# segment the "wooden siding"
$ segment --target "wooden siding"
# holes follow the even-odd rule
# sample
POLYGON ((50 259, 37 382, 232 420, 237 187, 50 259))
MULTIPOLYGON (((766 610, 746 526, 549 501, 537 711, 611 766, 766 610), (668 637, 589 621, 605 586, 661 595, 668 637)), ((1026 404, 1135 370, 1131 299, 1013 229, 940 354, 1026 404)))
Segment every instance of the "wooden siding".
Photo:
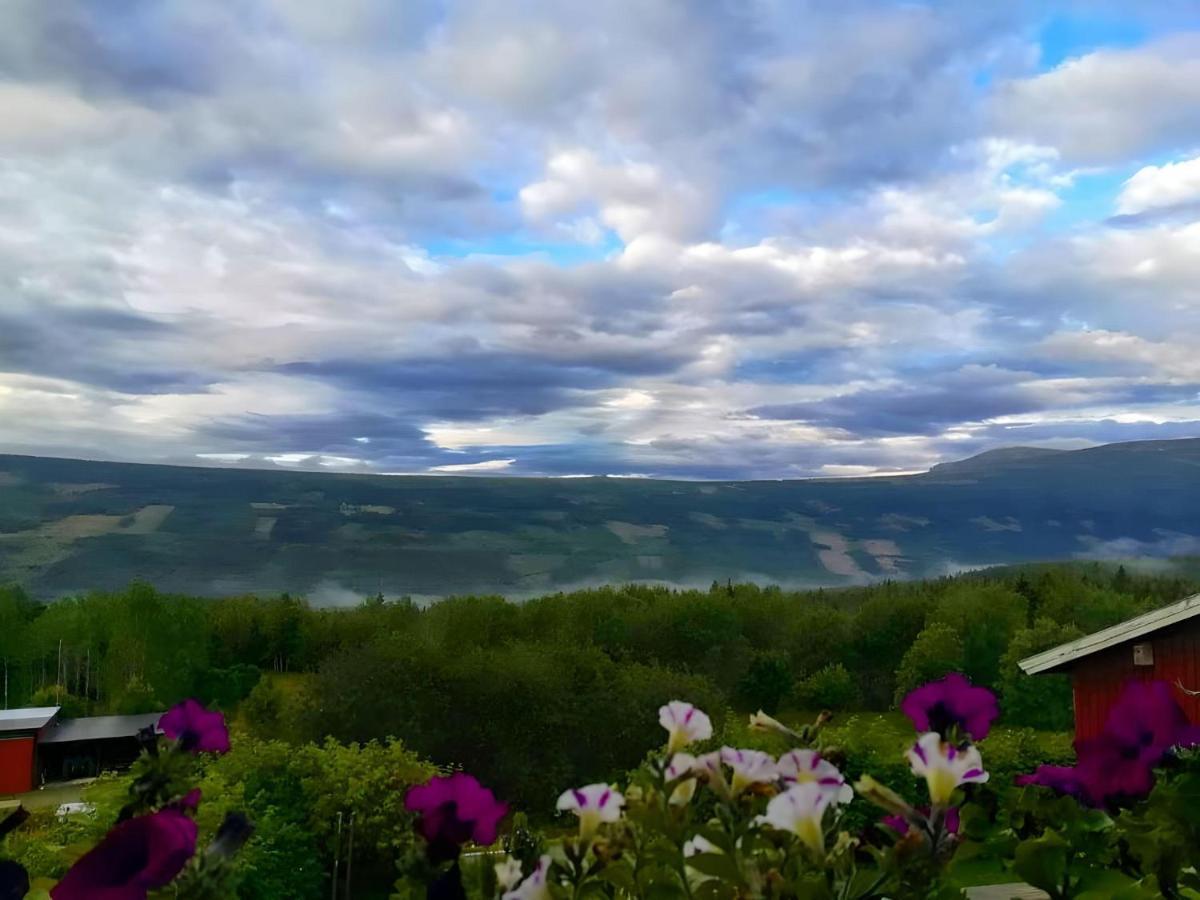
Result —
POLYGON ((35 746, 34 736, 0 739, 0 795, 16 794, 32 790, 35 746))
POLYGON ((1200 697, 1187 695, 1176 686, 1177 682, 1190 690, 1200 691, 1200 622, 1191 620, 1167 629, 1138 638, 1097 653, 1078 662, 1072 671, 1075 713, 1076 737, 1084 739, 1096 736, 1101 732, 1109 710, 1118 697, 1124 684, 1131 680, 1151 681, 1161 680, 1173 685, 1176 698, 1192 722, 1200 725, 1200 697), (1133 662, 1133 647, 1134 643, 1150 643, 1153 648, 1154 662, 1153 666, 1135 666, 1133 662))

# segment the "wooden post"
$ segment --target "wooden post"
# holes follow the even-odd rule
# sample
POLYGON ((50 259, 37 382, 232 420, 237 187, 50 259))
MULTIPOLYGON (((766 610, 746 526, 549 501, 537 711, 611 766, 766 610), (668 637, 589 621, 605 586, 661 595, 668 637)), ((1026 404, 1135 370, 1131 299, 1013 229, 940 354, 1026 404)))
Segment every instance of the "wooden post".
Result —
POLYGON ((345 898, 352 898, 351 885, 353 853, 354 843, 354 833, 355 815, 353 812, 349 819, 348 848, 346 862, 345 898))
POLYGON ((338 888, 339 859, 341 839, 343 813, 339 812, 337 818, 337 823, 335 832, 334 853, 334 862, 332 882, 332 891, 331 896, 332 900, 337 900, 338 888))

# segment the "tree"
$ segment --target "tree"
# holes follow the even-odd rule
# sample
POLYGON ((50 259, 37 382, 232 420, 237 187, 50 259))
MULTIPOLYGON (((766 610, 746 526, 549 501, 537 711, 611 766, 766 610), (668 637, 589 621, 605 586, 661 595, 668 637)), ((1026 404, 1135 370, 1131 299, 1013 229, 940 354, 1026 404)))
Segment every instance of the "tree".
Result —
POLYGON ((976 584, 967 582, 952 585, 939 599, 929 620, 950 626, 962 640, 963 671, 974 683, 990 687, 998 687, 1002 656, 1013 634, 1026 623, 1027 599, 1019 593, 1002 584, 976 584))
POLYGON ((739 698, 747 709, 760 709, 772 714, 778 711, 780 705, 791 689, 793 681, 791 669, 787 659, 782 654, 772 653, 760 653, 755 656, 748 670, 739 683, 737 693, 739 698))
POLYGON ((952 627, 944 623, 934 623, 922 630, 904 656, 896 674, 895 701, 897 705, 912 690, 930 681, 934 681, 953 671, 962 671, 964 664, 964 649, 962 639, 952 627))
POLYGON ((1027 675, 1018 665, 1019 661, 1039 652, 1080 637, 1083 633, 1073 625, 1062 625, 1044 617, 1038 619, 1031 628, 1022 629, 1015 634, 1003 658, 1001 688, 1003 716, 1007 723, 1049 730, 1064 730, 1073 727, 1073 696, 1069 675, 1027 675))
POLYGON ((859 694, 856 682, 850 672, 839 662, 824 667, 808 676, 796 685, 793 695, 796 704, 801 710, 814 711, 826 709, 835 710, 845 710, 854 708, 859 703, 859 694))

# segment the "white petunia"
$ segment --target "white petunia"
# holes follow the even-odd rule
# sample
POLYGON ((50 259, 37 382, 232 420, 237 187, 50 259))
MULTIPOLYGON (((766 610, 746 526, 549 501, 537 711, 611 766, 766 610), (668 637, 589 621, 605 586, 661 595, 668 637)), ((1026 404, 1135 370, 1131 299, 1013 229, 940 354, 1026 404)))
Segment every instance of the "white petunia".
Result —
POLYGON ((824 853, 825 845, 823 816, 833 801, 831 794, 812 781, 795 785, 772 799, 767 806, 766 814, 759 817, 758 821, 795 835, 807 846, 819 855, 824 853))
POLYGON ((559 811, 571 811, 579 818, 581 839, 588 840, 595 832, 601 823, 609 823, 617 821, 620 817, 624 799, 622 795, 610 786, 605 784, 592 784, 580 788, 567 790, 558 799, 556 807, 559 811))
POLYGON ((686 753, 677 753, 672 758, 665 771, 665 777, 668 782, 678 781, 669 798, 669 803, 673 805, 682 806, 690 802, 695 792, 697 783, 695 778, 696 758, 686 753))
POLYGON ((536 868, 516 889, 510 890, 503 894, 502 900, 550 900, 551 896, 548 883, 548 874, 552 859, 549 855, 542 855, 536 868))
POLYGON ((673 754, 681 750, 690 743, 705 740, 712 736, 712 726, 710 718, 704 713, 691 704, 681 701, 672 701, 659 709, 659 722, 668 732, 667 753, 673 754))
POLYGON ((522 868, 520 862, 507 855, 504 860, 494 864, 494 868, 497 882, 504 891, 511 891, 522 879, 522 868))
POLYGON ((837 767, 823 758, 816 751, 808 749, 793 749, 779 758, 777 765, 781 779, 788 785, 812 782, 817 784, 832 795, 833 803, 842 804, 849 803, 853 796, 853 790, 837 767))
POLYGON ((733 773, 732 784, 732 792, 736 795, 753 784, 768 783, 778 778, 778 771, 774 758, 762 751, 724 747, 720 751, 720 760, 730 767, 733 773))
POLYGON ((934 806, 941 807, 947 806, 954 791, 962 784, 986 782, 989 777, 982 764, 980 753, 973 744, 963 749, 943 740, 937 732, 930 732, 922 735, 907 754, 913 773, 926 779, 931 802, 934 806))
POLYGON ((802 740, 801 736, 795 731, 761 710, 750 716, 749 725, 751 730, 763 732, 774 732, 794 740, 802 740))

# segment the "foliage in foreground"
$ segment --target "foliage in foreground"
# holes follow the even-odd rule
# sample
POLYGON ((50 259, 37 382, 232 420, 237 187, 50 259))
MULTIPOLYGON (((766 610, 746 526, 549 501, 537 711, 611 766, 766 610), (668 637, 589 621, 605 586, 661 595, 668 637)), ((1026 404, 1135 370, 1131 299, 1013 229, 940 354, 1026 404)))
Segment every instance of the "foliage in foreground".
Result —
POLYGON ((402 861, 401 894, 448 898, 501 896, 504 900, 547 900, 567 897, 794 898, 801 900, 894 900, 963 897, 960 864, 991 851, 1019 877, 1059 899, 1109 896, 1126 900, 1200 897, 1200 757, 1190 748, 1200 743, 1200 731, 1189 726, 1168 685, 1132 683, 1113 709, 1102 737, 1078 745, 1075 766, 1039 766, 998 798, 976 742, 986 737, 998 712, 993 694, 956 674, 911 692, 901 706, 918 732, 905 756, 911 774, 924 782, 924 803, 918 806, 869 773, 850 785, 824 741, 823 719, 798 732, 760 712, 751 723, 792 748, 779 755, 727 746, 692 755, 714 736, 710 718, 691 704, 673 701, 659 711, 668 742, 631 775, 623 789, 602 782, 566 790, 556 806, 578 819, 578 832, 550 845, 532 838, 512 839, 483 877, 464 877, 463 844, 490 843, 505 809, 477 780, 463 774, 438 778, 408 794, 427 853, 402 861), (866 827, 851 827, 855 806, 876 810, 866 827))

